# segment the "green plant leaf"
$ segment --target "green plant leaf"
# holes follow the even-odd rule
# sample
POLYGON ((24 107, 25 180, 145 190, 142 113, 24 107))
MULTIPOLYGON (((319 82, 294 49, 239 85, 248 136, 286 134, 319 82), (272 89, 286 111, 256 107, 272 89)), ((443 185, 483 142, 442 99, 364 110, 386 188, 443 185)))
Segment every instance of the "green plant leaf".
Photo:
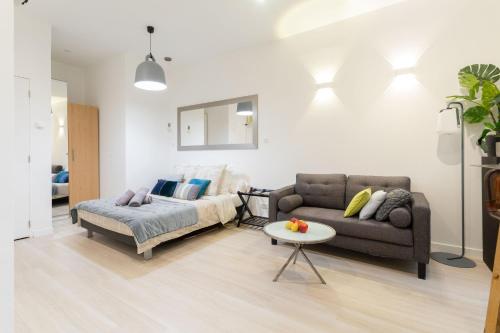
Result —
POLYGON ((486 122, 484 124, 485 127, 490 129, 492 130, 496 130, 497 126, 493 124, 494 123, 486 122))
POLYGON ((450 95, 452 96, 448 96, 445 98, 452 99, 461 99, 471 101, 475 100, 475 97, 473 97, 465 95, 450 95))
POLYGON ((479 123, 483 121, 485 117, 489 116, 489 110, 485 108, 482 106, 473 106, 475 107, 471 107, 464 112, 464 120, 469 123, 479 123))
POLYGON ((477 144, 481 146, 482 146, 482 144, 487 135, 491 132, 493 132, 489 129, 484 129, 481 134, 481 135, 477 141, 477 144))
POLYGON ((470 91, 474 89, 476 85, 480 83, 479 79, 473 74, 472 73, 462 72, 464 73, 459 73, 459 82, 462 87, 466 88, 470 91))
POLYGON ((459 80, 462 86, 469 89, 474 86, 468 86, 462 85, 462 75, 465 84, 472 84, 472 79, 467 74, 473 75, 478 81, 482 82, 486 80, 495 83, 500 79, 500 68, 492 64, 476 64, 468 66, 462 68, 459 72, 459 80))
POLYGON ((489 81, 485 81, 483 82, 482 97, 482 103, 484 107, 488 108, 492 107, 495 102, 496 97, 500 94, 500 91, 497 86, 493 83, 489 81))

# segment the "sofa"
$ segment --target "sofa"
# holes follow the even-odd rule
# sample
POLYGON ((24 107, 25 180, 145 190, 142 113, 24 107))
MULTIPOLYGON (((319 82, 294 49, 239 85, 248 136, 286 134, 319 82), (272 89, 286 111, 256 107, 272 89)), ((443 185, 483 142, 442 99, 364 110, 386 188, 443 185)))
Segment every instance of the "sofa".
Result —
MULTIPOLYGON (((335 174, 296 174, 296 184, 288 186, 270 193, 269 206, 269 218, 271 222, 289 219, 293 217, 325 224, 335 228, 336 236, 326 244, 337 247, 360 252, 375 256, 416 261, 418 268, 418 279, 426 279, 426 266, 429 262, 430 252, 430 206, 423 193, 412 192, 412 200, 410 204, 411 226, 404 228, 399 228, 386 221, 380 222, 373 219, 367 220, 359 220, 358 216, 344 218, 344 211, 354 196, 360 191, 369 187, 374 192, 380 190, 388 192, 394 189, 400 188, 411 192, 409 177, 390 177, 335 174)), ((271 240, 275 246, 277 240, 271 240)))

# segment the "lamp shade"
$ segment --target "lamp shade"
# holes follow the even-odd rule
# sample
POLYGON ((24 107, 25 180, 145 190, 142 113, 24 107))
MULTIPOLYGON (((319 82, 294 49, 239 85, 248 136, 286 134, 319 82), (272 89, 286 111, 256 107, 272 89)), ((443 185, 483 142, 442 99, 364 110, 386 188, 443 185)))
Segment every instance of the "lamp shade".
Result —
POLYGON ((145 61, 138 65, 136 70, 135 81, 135 87, 139 88, 144 90, 157 91, 165 90, 167 87, 165 78, 165 74, 163 68, 158 64, 148 55, 145 61))
POLYGON ((455 108, 448 108, 441 111, 438 115, 436 131, 439 135, 446 135, 460 133, 460 122, 458 112, 455 108))
POLYGON ((241 102, 237 104, 237 114, 243 116, 252 116, 253 114, 253 105, 251 101, 247 101, 245 102, 241 102))

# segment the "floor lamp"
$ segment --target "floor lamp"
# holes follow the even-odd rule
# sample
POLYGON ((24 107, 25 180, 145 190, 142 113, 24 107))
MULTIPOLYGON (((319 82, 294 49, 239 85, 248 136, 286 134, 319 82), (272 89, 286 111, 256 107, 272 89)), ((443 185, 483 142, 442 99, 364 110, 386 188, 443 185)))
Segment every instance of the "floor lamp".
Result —
POLYGON ((462 103, 458 102, 450 102, 445 109, 443 109, 439 112, 455 111, 456 115, 457 124, 460 128, 461 134, 461 214, 462 236, 462 247, 460 255, 444 252, 435 252, 431 253, 431 258, 440 263, 450 266, 461 268, 472 268, 476 266, 475 262, 465 257, 465 211, 464 207, 465 203, 464 200, 465 196, 464 179, 464 173, 465 169, 464 160, 464 141, 465 137, 464 133, 465 129, 464 122, 464 108, 462 103))

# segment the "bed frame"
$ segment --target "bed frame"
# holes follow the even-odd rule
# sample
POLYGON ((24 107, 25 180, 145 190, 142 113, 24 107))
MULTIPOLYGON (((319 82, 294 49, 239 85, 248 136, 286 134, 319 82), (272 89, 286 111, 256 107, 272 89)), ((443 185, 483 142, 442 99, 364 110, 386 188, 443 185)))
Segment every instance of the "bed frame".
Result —
MULTIPOLYGON (((81 227, 87 229, 87 237, 92 239, 94 232, 101 234, 105 236, 129 245, 136 246, 135 240, 133 236, 126 235, 109 230, 96 225, 89 222, 83 219, 80 219, 80 223, 81 227)), ((177 241, 192 237, 199 234, 216 229, 224 226, 220 222, 219 223, 195 230, 192 232, 181 236, 174 239, 168 240, 160 244, 162 244, 177 241)), ((143 255, 145 260, 150 260, 152 257, 152 249, 144 251, 143 255)))

